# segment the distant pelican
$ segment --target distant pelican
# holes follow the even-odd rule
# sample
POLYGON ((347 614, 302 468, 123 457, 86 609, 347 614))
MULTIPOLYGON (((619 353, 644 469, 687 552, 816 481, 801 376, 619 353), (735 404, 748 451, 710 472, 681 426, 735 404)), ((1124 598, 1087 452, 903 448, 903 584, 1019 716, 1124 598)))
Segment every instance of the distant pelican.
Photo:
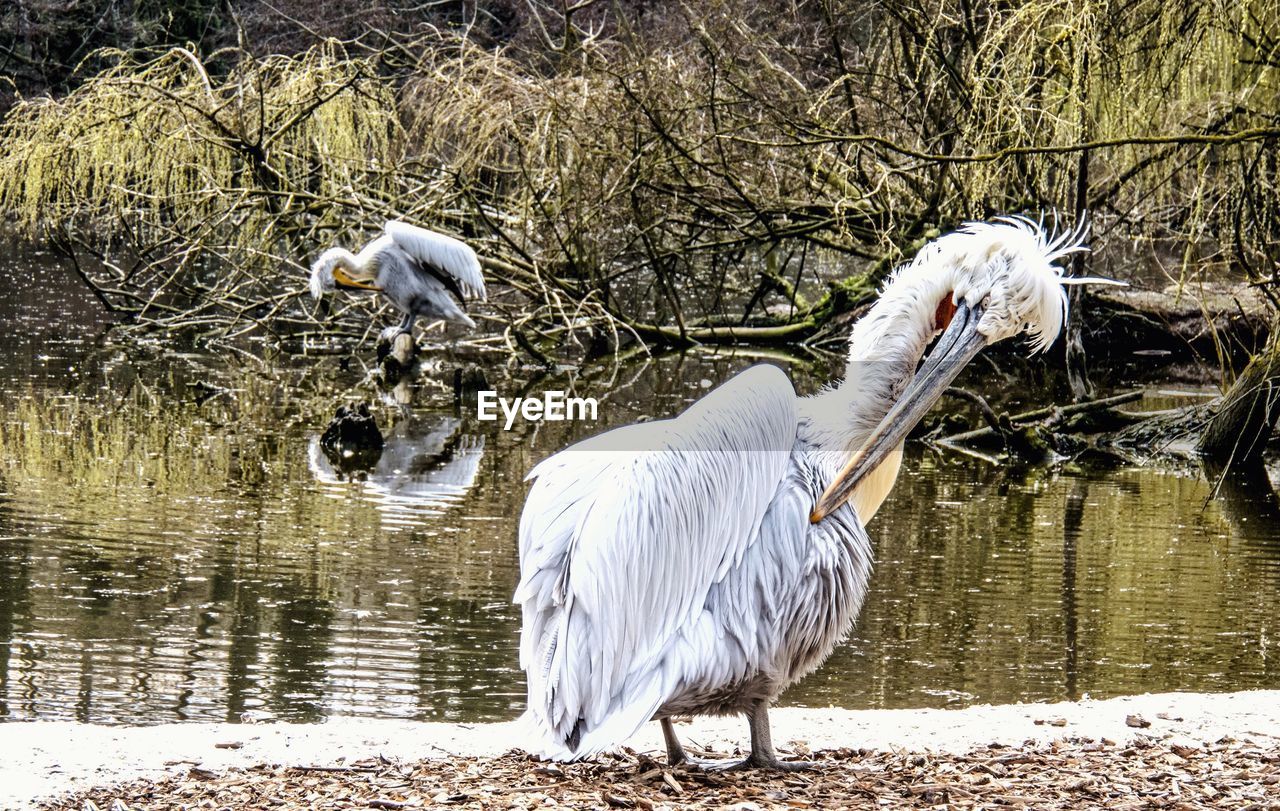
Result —
POLYGON ((619 428, 572 446, 537 465, 519 527, 520 580, 514 598, 524 611, 519 661, 527 676, 528 710, 545 755, 570 761, 619 746, 650 719, 660 720, 671 764, 687 760, 670 721, 673 716, 746 713, 750 723, 751 753, 745 760, 708 768, 802 768, 778 759, 771 742, 767 708, 787 687, 818 667, 849 631, 862 605, 872 567, 872 546, 864 528, 896 481, 904 439, 972 357, 989 344, 1026 332, 1035 351, 1045 351, 1059 334, 1068 307, 1063 285, 1086 280, 1064 278, 1056 262, 1084 248, 1078 231, 1052 238, 1030 219, 1004 218, 992 223, 971 223, 926 245, 912 263, 897 270, 871 310, 853 328, 844 381, 811 397, 798 397, 784 372, 762 364, 737 375, 674 418, 619 428), (927 345, 938 335, 936 347, 920 367, 927 345))
POLYGON ((468 300, 485 300, 486 293, 479 260, 472 249, 457 239, 398 221, 387 221, 384 226, 384 234, 368 244, 357 255, 341 247, 328 249, 311 265, 310 290, 315 299, 338 287, 377 291, 405 315, 401 325, 383 330, 382 337, 389 340, 401 333, 410 333, 418 316, 448 321, 474 328, 475 324, 463 309, 468 300))

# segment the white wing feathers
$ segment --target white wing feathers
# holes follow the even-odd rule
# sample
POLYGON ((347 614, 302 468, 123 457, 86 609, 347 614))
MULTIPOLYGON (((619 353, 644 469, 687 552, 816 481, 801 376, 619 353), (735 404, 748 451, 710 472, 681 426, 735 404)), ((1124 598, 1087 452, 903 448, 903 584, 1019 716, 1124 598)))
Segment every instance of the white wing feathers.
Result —
POLYGON ((550 754, 577 758, 618 744, 651 718, 679 679, 678 662, 663 659, 668 647, 700 617, 710 588, 726 575, 757 537, 761 521, 785 475, 797 433, 796 396, 788 379, 777 367, 756 366, 741 373, 673 419, 622 427, 571 447, 542 462, 529 475, 535 480, 520 523, 521 580, 514 599, 524 607, 520 665, 527 671, 530 713, 551 743, 550 754))
POLYGON ((468 297, 483 301, 486 297, 486 291, 479 261, 475 252, 464 243, 451 237, 398 221, 387 221, 384 226, 384 231, 396 245, 415 259, 448 274, 456 281, 461 291, 468 297))

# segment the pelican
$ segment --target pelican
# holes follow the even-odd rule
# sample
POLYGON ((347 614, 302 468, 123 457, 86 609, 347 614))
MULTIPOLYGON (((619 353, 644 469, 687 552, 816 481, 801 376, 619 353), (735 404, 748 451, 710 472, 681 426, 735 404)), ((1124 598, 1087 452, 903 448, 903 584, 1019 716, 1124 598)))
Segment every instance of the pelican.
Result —
POLYGON ((376 291, 405 315, 400 325, 383 330, 382 337, 389 340, 401 333, 411 333, 418 315, 475 328, 475 324, 463 309, 468 300, 485 300, 486 293, 479 260, 472 249, 457 239, 399 221, 387 221, 384 226, 384 233, 355 254, 341 247, 327 249, 312 265, 309 290, 316 299, 337 287, 376 291))
POLYGON ((701 764, 709 768, 797 769, 811 765, 779 761, 771 742, 767 708, 787 687, 818 667, 849 631, 862 605, 872 567, 872 546, 865 527, 887 495, 899 471, 903 440, 971 358, 987 345, 1026 333, 1033 351, 1045 351, 1058 336, 1067 310, 1066 284, 1100 280, 1064 277, 1056 262, 1084 248, 1082 229, 1054 237, 1026 218, 1002 218, 988 223, 971 223, 926 245, 912 262, 896 270, 874 306, 853 326, 844 380, 811 397, 799 397, 781 369, 762 364, 743 371, 672 419, 622 427, 571 446, 536 465, 519 527, 520 580, 514 595, 523 617, 519 656, 527 679, 527 718, 539 740, 532 750, 558 760, 577 760, 618 746, 649 720, 660 720, 670 763, 687 761, 670 719, 676 716, 746 714, 749 724, 751 752, 744 761, 701 764), (925 349, 937 337, 936 346, 921 366, 925 349))

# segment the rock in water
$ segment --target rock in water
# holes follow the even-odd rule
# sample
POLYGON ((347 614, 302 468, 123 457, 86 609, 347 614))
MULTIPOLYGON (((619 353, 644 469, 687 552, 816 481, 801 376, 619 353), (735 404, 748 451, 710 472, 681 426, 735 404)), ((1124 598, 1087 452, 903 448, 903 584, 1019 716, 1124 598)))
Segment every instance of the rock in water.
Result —
POLYGON ((321 436, 320 446, 333 466, 344 473, 372 469, 380 458, 384 444, 384 439, 367 404, 361 403, 354 406, 339 406, 333 419, 321 436))

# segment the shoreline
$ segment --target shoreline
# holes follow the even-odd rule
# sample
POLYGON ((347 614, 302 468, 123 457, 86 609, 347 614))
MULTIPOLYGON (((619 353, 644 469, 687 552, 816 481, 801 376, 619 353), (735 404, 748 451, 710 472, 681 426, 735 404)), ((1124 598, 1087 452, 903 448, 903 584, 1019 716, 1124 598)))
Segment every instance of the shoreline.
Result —
MULTIPOLYGON (((74 792, 139 779, 156 779, 198 768, 210 773, 265 764, 288 766, 334 766, 373 756, 402 761, 462 757, 496 757, 529 740, 520 722, 466 724, 337 718, 314 724, 175 723, 146 727, 120 727, 53 721, 12 722, 0 726, 0 808, 22 809, 74 792)), ((871 710, 780 708, 770 712, 778 751, 800 753, 845 747, 958 754, 991 744, 1010 746, 1085 738, 1121 743, 1137 739, 1201 746, 1221 739, 1252 740, 1271 747, 1280 746, 1280 689, 1217 694, 1169 693, 1047 704, 980 705, 957 709, 871 710)), ((681 739, 694 747, 728 753, 747 744, 747 728, 743 718, 701 718, 676 726, 681 739)), ((635 750, 656 755, 663 751, 658 724, 649 724, 626 744, 635 750)))

